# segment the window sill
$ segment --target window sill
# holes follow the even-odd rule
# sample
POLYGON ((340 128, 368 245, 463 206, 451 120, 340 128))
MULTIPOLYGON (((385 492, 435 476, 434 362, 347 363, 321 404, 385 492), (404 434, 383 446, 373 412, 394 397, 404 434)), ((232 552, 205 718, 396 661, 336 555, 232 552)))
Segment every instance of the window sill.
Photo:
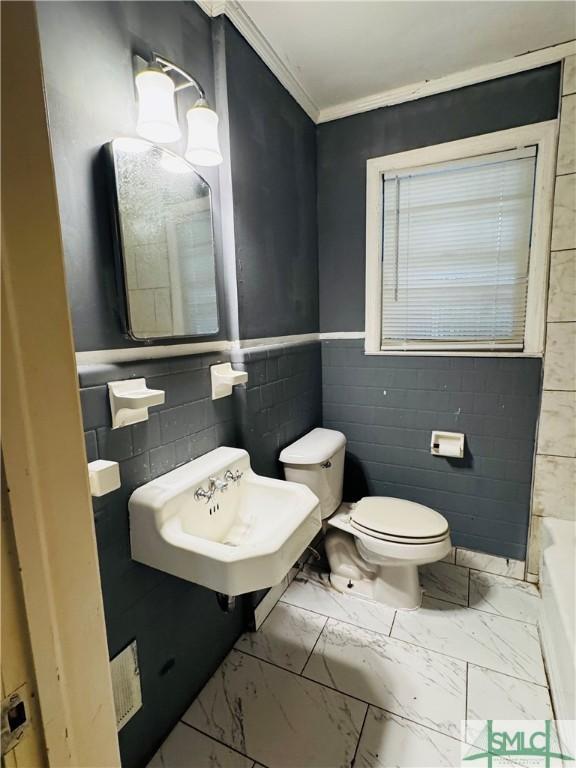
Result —
POLYGON ((459 357, 496 357, 519 358, 543 358, 543 353, 530 353, 522 351, 475 350, 439 349, 434 350, 432 349, 427 350, 417 349, 412 350, 403 348, 398 348, 394 349, 371 351, 364 349, 365 356, 436 356, 459 357))

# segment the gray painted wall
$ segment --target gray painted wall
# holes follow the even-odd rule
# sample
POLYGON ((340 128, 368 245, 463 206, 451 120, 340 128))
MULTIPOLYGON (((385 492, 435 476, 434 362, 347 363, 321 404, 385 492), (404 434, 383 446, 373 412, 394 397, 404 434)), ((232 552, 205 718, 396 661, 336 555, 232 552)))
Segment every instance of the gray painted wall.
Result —
MULTIPOLYGON (((247 446, 257 472, 279 476, 277 456, 282 447, 319 423, 321 416, 321 377, 320 344, 249 356, 243 362, 250 375, 249 387, 214 403, 210 398, 209 365, 225 358, 214 355, 116 365, 82 367, 79 376, 88 461, 101 458, 119 461, 123 488, 93 503, 110 657, 137 638, 144 706, 119 734, 123 768, 143 767, 237 639, 245 624, 247 610, 257 596, 248 596, 231 615, 222 614, 212 592, 131 561, 127 501, 134 488, 220 445, 247 446), (148 422, 111 431, 107 381, 145 376, 149 385, 166 391, 166 404, 152 411, 148 422)), ((116 292, 108 192, 99 150, 104 143, 119 135, 134 135, 136 113, 131 56, 152 49, 165 53, 199 78, 214 101, 211 21, 192 2, 50 2, 37 5, 71 309, 77 351, 139 345, 123 337, 116 292)), ((246 44, 230 28, 225 39, 229 46, 234 151, 239 158, 233 169, 237 209, 235 216, 239 273, 243 278, 240 307, 244 336, 281 335, 318 330, 318 305, 315 188, 315 127, 246 44), (267 115, 260 131, 254 123, 261 111, 267 115)), ((202 170, 214 192, 215 234, 220 238, 218 169, 202 170)), ((184 92, 178 99, 182 123, 189 97, 184 92)), ((217 241, 220 272, 222 243, 217 241)))
POLYGON ((316 129, 313 123, 228 20, 222 19, 226 56, 236 251, 240 331, 241 339, 306 333, 318 331, 318 276, 316 198, 316 129))
MULTIPOLYGON (((527 359, 414 356, 364 356, 361 342, 323 343, 323 425, 341 429, 349 439, 347 493, 352 500, 366 493, 397 496, 433 506, 447 514, 457 545, 521 559, 525 556, 535 430, 540 392, 540 361, 527 359), (431 429, 462 431, 467 435, 467 455, 464 461, 449 461, 429 455, 431 429)), ((556 118, 558 107, 560 66, 552 66, 320 125, 318 129, 319 244, 321 331, 364 331, 365 298, 365 177, 368 158, 556 118)))
POLYGON ((322 343, 323 381, 323 426, 343 431, 347 438, 345 498, 353 502, 365 495, 386 495, 411 500, 437 509, 449 519, 454 545, 524 560, 527 539, 534 442, 540 395, 541 360, 537 359, 446 357, 421 358, 412 356, 364 356, 362 341, 327 341, 322 343), (432 456, 429 449, 432 429, 466 433, 466 451, 463 461, 432 456))
MULTIPOLYGON (((193 3, 169 2, 39 2, 37 7, 49 120, 75 342, 78 351, 138 346, 143 344, 124 337, 116 291, 112 231, 109 209, 110 199, 103 159, 99 155, 101 146, 117 136, 135 136, 136 106, 132 53, 147 54, 152 49, 172 58, 195 75, 203 84, 210 100, 214 102, 214 84, 210 19, 193 3)), ((218 170, 206 168, 201 171, 213 189, 217 254, 220 268, 220 235, 218 170)), ((196 97, 191 89, 178 96, 180 123, 185 137, 185 113, 196 97)), ((184 151, 184 139, 169 147, 180 153, 184 151)), ((226 318, 222 316, 220 337, 226 338, 226 318)))
POLYGON ((365 283, 365 210, 366 159, 450 141, 536 122, 555 119, 558 112, 560 64, 543 68, 398 105, 380 109, 318 125, 318 199, 320 298, 320 326, 323 331, 364 331, 365 283))

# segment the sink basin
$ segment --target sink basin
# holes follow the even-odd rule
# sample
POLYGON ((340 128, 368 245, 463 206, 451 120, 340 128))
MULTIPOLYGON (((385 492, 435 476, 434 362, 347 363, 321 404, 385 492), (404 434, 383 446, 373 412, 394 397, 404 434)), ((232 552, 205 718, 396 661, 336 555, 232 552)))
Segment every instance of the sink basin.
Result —
POLYGON ((233 596, 273 586, 280 582, 321 528, 320 508, 318 498, 304 485, 259 476, 252 471, 248 452, 237 448, 221 447, 138 488, 129 499, 131 549, 134 560, 224 594, 233 596), (213 492, 212 498, 200 495, 211 487, 213 492))

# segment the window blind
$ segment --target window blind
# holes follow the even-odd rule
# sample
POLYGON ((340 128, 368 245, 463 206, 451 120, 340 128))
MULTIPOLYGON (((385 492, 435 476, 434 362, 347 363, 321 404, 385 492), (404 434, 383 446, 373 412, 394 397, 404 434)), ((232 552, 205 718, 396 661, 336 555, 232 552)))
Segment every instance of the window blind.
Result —
POLYGON ((524 341, 536 152, 535 148, 526 148, 432 166, 385 174, 383 182, 382 280, 382 347, 419 348, 433 347, 522 349, 524 341))

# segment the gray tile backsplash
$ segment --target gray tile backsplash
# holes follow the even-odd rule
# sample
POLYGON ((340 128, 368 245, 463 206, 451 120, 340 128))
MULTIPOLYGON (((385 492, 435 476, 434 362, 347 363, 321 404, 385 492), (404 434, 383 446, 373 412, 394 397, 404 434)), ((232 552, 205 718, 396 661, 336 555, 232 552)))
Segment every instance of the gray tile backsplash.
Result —
POLYGON ((364 495, 389 495, 408 499, 437 509, 448 517, 455 545, 521 560, 525 557, 535 433, 540 395, 541 363, 538 359, 422 356, 364 356, 362 340, 322 342, 323 382, 323 426, 343 431, 348 440, 345 494, 350 502, 364 495), (432 429, 462 432, 466 434, 466 455, 461 461, 430 455, 430 441, 432 429))

